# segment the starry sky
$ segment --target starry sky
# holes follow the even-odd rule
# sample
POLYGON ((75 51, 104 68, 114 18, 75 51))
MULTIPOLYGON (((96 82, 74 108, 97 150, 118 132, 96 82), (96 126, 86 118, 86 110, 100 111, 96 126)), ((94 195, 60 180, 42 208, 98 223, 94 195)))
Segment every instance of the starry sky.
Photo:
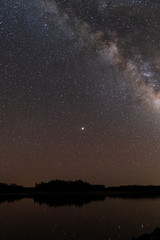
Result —
POLYGON ((48 181, 55 178, 69 180, 81 179, 93 183, 99 183, 107 186, 133 184, 160 184, 160 46, 160 17, 159 12, 160 4, 158 0, 26 0, 1 0, 0 9, 0 182, 23 184, 27 187, 41 181, 48 181))

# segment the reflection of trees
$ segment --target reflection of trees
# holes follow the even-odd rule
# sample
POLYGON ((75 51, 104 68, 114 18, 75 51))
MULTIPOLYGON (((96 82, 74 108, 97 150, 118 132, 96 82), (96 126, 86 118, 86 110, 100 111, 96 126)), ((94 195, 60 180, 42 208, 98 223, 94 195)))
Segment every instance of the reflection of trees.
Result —
POLYGON ((4 202, 9 202, 10 203, 20 200, 24 198, 24 196, 20 195, 0 195, 0 204, 4 202))
POLYGON ((38 195, 38 194, 34 196, 34 202, 37 203, 42 204, 46 204, 51 207, 71 206, 74 205, 80 207, 86 204, 88 204, 93 201, 101 201, 105 200, 105 196, 100 195, 84 194, 85 195, 75 194, 55 195, 38 195))
POLYGON ((14 202, 18 200, 21 200, 25 198, 29 198, 34 200, 34 203, 42 204, 46 204, 51 207, 71 206, 73 206, 72 205, 80 207, 93 201, 101 201, 105 200, 105 195, 88 194, 86 193, 81 195, 79 194, 43 194, 33 193, 31 194, 24 195, 22 194, 16 194, 10 195, 6 194, 0 195, 0 204, 4 202, 10 202, 10 203, 14 202))

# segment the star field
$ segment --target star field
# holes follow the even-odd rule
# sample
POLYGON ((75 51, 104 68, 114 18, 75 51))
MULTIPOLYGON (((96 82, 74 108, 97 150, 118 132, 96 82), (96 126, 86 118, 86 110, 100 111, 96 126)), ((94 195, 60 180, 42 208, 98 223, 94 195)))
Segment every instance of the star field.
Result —
POLYGON ((86 1, 74 0, 19 0, 15 1, 7 0, 2 0, 0 5, 0 129, 0 181, 9 183, 13 182, 26 185, 32 185, 36 182, 58 178, 68 180, 81 179, 94 183, 109 185, 136 184, 160 184, 159 175, 160 163, 159 159, 160 149, 160 56, 160 24, 159 9, 160 5, 158 1, 141 0, 129 1, 92 0, 86 1))

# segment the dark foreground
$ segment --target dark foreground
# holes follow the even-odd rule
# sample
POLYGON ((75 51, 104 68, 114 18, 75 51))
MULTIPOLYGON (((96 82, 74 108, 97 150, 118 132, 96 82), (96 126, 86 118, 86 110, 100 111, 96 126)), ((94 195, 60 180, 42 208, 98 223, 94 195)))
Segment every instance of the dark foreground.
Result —
POLYGON ((156 228, 151 234, 144 234, 136 239, 134 237, 133 240, 160 240, 160 228, 156 228))

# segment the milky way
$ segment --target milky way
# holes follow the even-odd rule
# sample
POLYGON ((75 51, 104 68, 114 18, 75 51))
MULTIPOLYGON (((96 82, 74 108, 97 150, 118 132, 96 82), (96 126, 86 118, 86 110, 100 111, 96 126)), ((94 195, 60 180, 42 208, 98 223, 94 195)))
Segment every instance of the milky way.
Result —
POLYGON ((152 108, 158 110, 160 106, 159 81, 159 71, 160 67, 159 50, 159 12, 155 9, 159 6, 155 2, 153 3, 146 1, 122 1, 117 3, 112 1, 95 1, 97 2, 90 1, 86 4, 78 1, 74 2, 70 1, 57 1, 57 5, 53 2, 49 2, 45 1, 43 5, 43 10, 51 14, 54 19, 56 14, 58 20, 65 27, 79 38, 81 38, 82 42, 88 43, 91 47, 95 47, 95 50, 105 59, 117 68, 118 70, 123 72, 125 80, 136 89, 137 98, 139 98, 152 108), (56 5, 61 7, 66 10, 66 13, 61 12, 56 5), (153 14, 150 15, 150 10, 154 10, 153 14), (123 16, 123 11, 125 15, 123 16))
POLYGON ((159 160, 160 148, 158 143, 160 139, 160 126, 159 121, 160 109, 160 24, 159 9, 160 5, 158 1, 141 0, 129 1, 91 0, 87 1, 73 0, 20 0, 16 1, 2 0, 0 8, 1 57, 0 74, 0 152, 1 156, 0 167, 0 181, 22 183, 28 185, 41 180, 49 180, 53 178, 75 179, 79 178, 96 183, 103 183, 107 185, 122 184, 142 184, 159 183, 159 160))

